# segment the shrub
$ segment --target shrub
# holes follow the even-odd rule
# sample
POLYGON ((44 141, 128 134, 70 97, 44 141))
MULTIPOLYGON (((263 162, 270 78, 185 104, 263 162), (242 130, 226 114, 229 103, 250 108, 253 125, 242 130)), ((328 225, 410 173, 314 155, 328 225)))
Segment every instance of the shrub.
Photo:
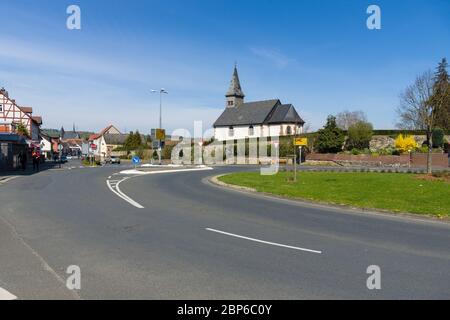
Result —
POLYGON ((402 136, 404 135, 400 134, 395 141, 395 147, 402 153, 404 153, 415 150, 418 146, 418 145, 413 136, 408 135, 402 136))
POLYGON ((354 155, 359 155, 361 153, 360 150, 359 150, 355 148, 354 147, 351 151, 351 154, 354 155))
POLYGON ((372 124, 368 122, 360 121, 350 126, 348 130, 348 139, 347 143, 349 148, 353 148, 362 149, 369 148, 370 141, 372 138, 373 132, 373 128, 372 124))
POLYGON ((137 156, 141 159, 144 159, 144 148, 141 146, 136 150, 135 155, 137 156))
POLYGON ((439 128, 435 128, 432 133, 432 136, 433 148, 439 148, 443 147, 444 143, 444 132, 443 130, 439 128))
POLYGON ((428 147, 427 145, 423 145, 419 147, 416 150, 417 153, 428 153, 428 147))
POLYGON ((163 160, 164 159, 169 160, 171 159, 172 151, 172 149, 175 147, 172 145, 167 145, 163 148, 161 156, 163 160))

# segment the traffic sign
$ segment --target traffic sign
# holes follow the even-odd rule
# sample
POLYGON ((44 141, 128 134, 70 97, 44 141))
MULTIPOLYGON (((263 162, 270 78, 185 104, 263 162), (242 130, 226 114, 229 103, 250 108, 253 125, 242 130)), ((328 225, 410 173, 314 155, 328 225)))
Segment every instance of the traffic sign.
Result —
POLYGON ((294 138, 294 145, 297 146, 307 146, 308 144, 308 139, 306 138, 294 138))
POLYGON ((138 164, 142 161, 141 160, 138 156, 133 156, 132 160, 133 164, 137 165, 138 164))
POLYGON ((151 135, 153 140, 165 140, 166 136, 165 129, 151 129, 151 135))
POLYGON ((165 130, 163 129, 157 129, 156 132, 156 139, 159 140, 165 140, 165 130))

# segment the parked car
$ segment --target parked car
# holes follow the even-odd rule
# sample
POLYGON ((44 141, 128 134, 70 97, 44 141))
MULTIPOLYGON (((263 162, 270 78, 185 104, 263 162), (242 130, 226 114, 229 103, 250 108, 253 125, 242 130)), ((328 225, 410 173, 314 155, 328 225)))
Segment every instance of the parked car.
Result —
POLYGON ((60 159, 61 163, 64 163, 68 161, 67 156, 63 155, 62 155, 60 159))
POLYGON ((121 162, 120 158, 116 156, 112 156, 108 158, 105 161, 105 163, 114 164, 120 164, 121 162))

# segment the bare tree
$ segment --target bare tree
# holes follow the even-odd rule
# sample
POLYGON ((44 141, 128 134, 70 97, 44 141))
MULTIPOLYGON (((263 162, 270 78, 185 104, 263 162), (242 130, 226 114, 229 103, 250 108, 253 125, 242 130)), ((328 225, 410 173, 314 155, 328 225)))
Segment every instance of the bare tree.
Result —
POLYGON ((336 117, 336 122, 338 127, 343 130, 348 130, 351 126, 361 122, 367 122, 367 118, 364 112, 360 110, 356 111, 350 111, 346 110, 344 111, 339 113, 336 117))
POLYGON ((433 102, 434 84, 433 75, 431 71, 428 71, 417 77, 414 83, 406 88, 400 97, 400 105, 397 111, 400 117, 400 122, 398 126, 402 128, 415 129, 421 129, 426 131, 428 146, 427 172, 431 174, 432 166, 432 134, 435 124, 436 112, 438 109, 437 104, 433 102))

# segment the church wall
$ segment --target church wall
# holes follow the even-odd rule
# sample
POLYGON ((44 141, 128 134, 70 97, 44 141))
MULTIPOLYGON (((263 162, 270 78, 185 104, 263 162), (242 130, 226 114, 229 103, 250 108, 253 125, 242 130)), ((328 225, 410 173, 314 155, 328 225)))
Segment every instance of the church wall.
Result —
MULTIPOLYGON (((249 136, 249 126, 234 126, 233 130, 235 135, 231 136, 229 134, 229 127, 221 127, 215 128, 215 133, 214 135, 216 140, 221 141, 232 140, 236 140, 248 138, 265 137, 269 137, 281 136, 286 135, 288 125, 292 127, 292 133, 294 133, 295 124, 285 124, 281 125, 277 124, 278 125, 254 125, 254 134, 251 136, 249 136)), ((302 133, 302 128, 300 127, 297 131, 298 134, 302 133)))

